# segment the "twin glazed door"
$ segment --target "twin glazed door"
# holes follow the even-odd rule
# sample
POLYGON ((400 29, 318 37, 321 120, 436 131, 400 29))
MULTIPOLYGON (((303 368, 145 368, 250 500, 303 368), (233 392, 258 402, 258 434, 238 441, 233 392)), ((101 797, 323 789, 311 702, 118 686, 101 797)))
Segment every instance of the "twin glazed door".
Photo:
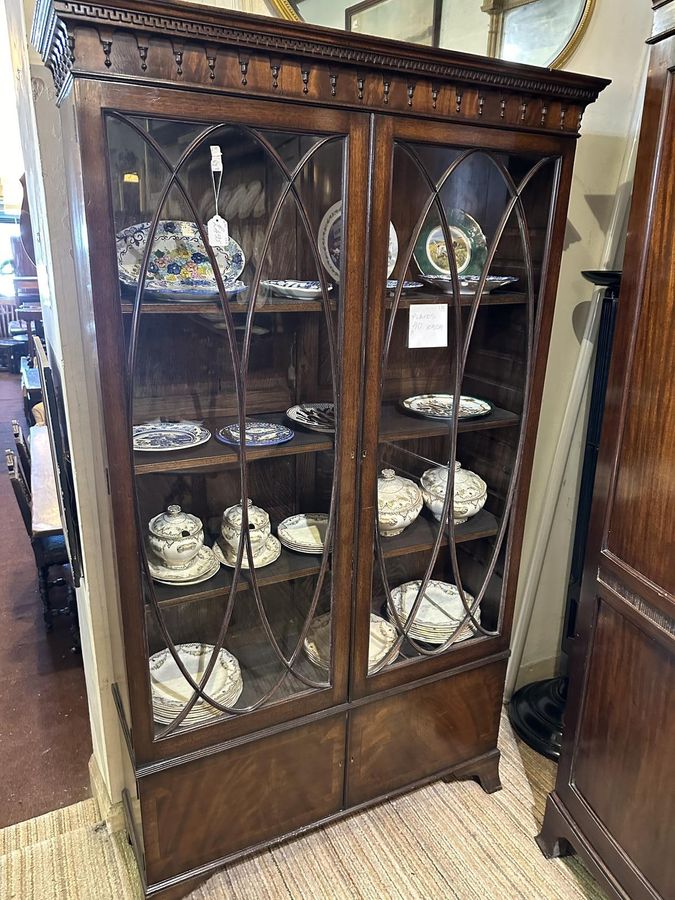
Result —
POLYGON ((516 504, 535 360, 540 304, 547 278, 555 196, 566 146, 561 140, 335 110, 154 91, 151 115, 145 89, 79 82, 76 91, 83 160, 83 190, 104 401, 134 744, 140 763, 178 754, 314 713, 506 648, 510 614, 509 549, 513 542, 516 504))

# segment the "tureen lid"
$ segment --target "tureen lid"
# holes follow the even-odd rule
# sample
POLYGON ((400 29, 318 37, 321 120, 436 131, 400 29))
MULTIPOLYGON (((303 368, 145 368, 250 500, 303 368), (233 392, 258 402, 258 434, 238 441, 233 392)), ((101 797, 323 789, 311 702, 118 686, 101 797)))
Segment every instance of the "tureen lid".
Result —
POLYGON ((149 523, 149 532, 157 537, 178 539, 193 536, 203 529, 202 522, 196 517, 183 511, 179 505, 169 505, 167 510, 152 518, 149 523))
MULTIPOLYGON (((479 475, 467 469, 463 469, 459 461, 455 461, 455 477, 454 481, 455 495, 461 490, 464 499, 473 499, 481 497, 487 490, 487 485, 479 475)), ((445 496, 448 480, 448 466, 439 466, 425 471, 420 480, 424 488, 431 493, 441 497, 445 496)))
POLYGON ((380 507, 386 506, 387 510, 404 509, 414 506, 421 496, 421 492, 418 486, 410 479, 396 475, 395 469, 383 469, 378 480, 378 503, 380 507))
MULTIPOLYGON (((252 500, 248 497, 247 502, 249 528, 263 528, 269 525, 269 516, 267 512, 261 508, 253 505, 252 500)), ((231 526, 237 529, 241 528, 243 509, 242 504, 238 503, 226 509, 223 514, 223 524, 227 523, 231 526)))

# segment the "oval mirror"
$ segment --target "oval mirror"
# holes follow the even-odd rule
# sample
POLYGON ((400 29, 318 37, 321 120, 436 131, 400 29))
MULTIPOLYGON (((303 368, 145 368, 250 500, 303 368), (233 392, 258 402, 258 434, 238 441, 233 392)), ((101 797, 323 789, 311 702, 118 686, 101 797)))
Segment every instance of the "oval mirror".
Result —
POLYGON ((398 40, 500 58, 521 63, 557 68, 567 60, 578 43, 588 23, 595 0, 413 0, 362 0, 356 3, 342 0, 266 0, 282 18, 398 40))

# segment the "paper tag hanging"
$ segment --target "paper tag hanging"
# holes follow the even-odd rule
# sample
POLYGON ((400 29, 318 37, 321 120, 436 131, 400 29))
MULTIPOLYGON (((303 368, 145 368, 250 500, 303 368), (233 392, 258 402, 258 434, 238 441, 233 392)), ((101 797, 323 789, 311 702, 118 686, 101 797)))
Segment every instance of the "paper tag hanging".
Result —
POLYGON ((448 304, 418 304, 409 306, 409 321, 408 344, 409 349, 418 348, 448 347, 448 304))
POLYGON ((220 147, 216 145, 210 145, 211 157, 211 172, 223 172, 222 156, 222 152, 220 147))
POLYGON ((207 222, 208 241, 210 245, 214 247, 226 247, 229 241, 229 231, 227 221, 217 214, 207 222))

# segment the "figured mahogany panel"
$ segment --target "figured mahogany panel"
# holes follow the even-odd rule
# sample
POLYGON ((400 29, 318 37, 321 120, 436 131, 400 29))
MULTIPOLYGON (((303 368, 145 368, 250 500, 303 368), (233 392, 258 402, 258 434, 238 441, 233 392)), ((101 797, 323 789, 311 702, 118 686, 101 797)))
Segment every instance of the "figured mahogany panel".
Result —
POLYGON ((444 771, 455 765, 489 752, 495 748, 498 734, 505 661, 493 663, 367 704, 354 711, 350 717, 347 804, 352 806, 444 771))
POLYGON ((339 715, 252 742, 141 779, 139 784, 148 885, 177 874, 302 827, 338 811, 342 801, 345 716, 339 715))
POLYGON ((675 679, 675 658, 673 650, 654 640, 610 605, 600 601, 585 694, 585 699, 572 771, 574 788, 591 807, 607 831, 640 870, 649 878, 660 896, 668 897, 675 883, 675 856, 672 851, 672 825, 675 820, 675 781, 672 776, 672 761, 663 749, 675 747, 675 707, 672 690, 675 679))

